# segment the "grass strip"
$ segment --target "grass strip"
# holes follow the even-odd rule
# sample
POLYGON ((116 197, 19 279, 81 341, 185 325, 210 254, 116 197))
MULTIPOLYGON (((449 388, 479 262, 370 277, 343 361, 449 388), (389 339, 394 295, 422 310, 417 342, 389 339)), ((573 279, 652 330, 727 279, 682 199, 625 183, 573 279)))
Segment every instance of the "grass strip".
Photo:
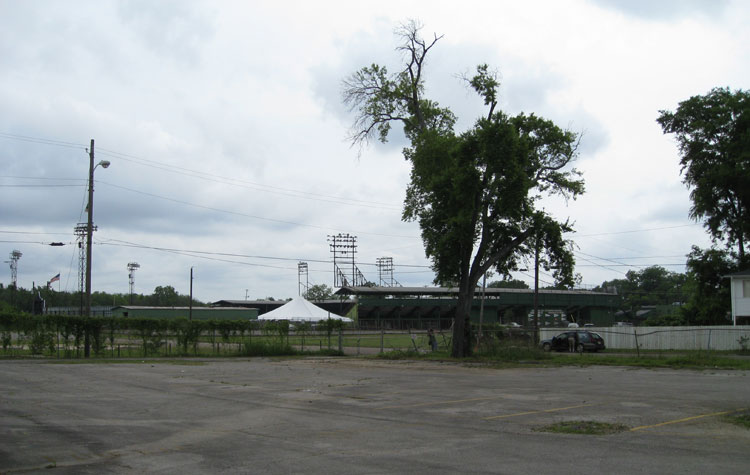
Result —
POLYGON ((622 432, 628 430, 628 427, 622 424, 614 423, 608 423, 593 421, 577 420, 579 421, 564 421, 534 429, 536 431, 569 434, 598 435, 607 435, 622 432))

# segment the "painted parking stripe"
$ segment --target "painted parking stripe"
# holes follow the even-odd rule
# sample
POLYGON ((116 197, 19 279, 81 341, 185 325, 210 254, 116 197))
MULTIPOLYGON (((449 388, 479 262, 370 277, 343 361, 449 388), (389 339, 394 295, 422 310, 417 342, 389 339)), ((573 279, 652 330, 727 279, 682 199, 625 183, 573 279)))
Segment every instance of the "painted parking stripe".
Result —
POLYGON ((582 405, 569 406, 565 407, 548 409, 531 411, 510 414, 494 416, 486 417, 485 416, 484 420, 491 420, 516 417, 527 415, 535 414, 556 412, 568 410, 577 408, 594 406, 596 404, 580 404, 582 405))
POLYGON ((664 422, 650 425, 645 425, 632 428, 630 431, 636 431, 653 428, 674 424, 695 420, 708 417, 712 417, 716 416, 725 415, 737 412, 743 411, 746 409, 738 409, 736 410, 725 411, 688 417, 664 422))

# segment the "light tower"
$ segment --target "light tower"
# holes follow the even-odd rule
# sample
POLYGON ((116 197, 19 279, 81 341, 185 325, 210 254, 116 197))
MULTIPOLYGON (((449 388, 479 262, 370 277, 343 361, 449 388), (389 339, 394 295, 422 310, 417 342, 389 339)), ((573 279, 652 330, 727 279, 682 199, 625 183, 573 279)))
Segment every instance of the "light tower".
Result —
POLYGON ((328 235, 329 248, 333 256, 334 274, 334 287, 354 286, 354 287, 367 284, 367 280, 356 265, 357 243, 357 236, 340 233, 336 235, 328 235))
POLYGON ((309 289, 309 277, 308 262, 298 262, 298 295, 302 296, 306 294, 309 289))
MULTIPOLYGON (((80 315, 84 315, 85 302, 86 276, 86 249, 85 240, 87 233, 87 223, 78 223, 74 229, 77 245, 79 252, 78 283, 78 288, 80 296, 80 315)), ((94 226, 94 230, 96 230, 96 226, 94 226)))
POLYGON ((22 257, 22 253, 17 250, 13 250, 10 255, 10 261, 6 261, 10 263, 11 275, 11 285, 15 288, 17 288, 17 272, 18 260, 22 257))
POLYGON ((376 258, 376 265, 378 270, 379 282, 379 286, 390 287, 401 287, 401 284, 395 279, 393 274, 394 272, 393 257, 383 257, 381 258, 376 258))
POLYGON ((133 305, 134 283, 135 270, 141 267, 137 262, 130 262, 127 266, 129 272, 128 277, 129 275, 129 287, 130 301, 130 305, 133 305))

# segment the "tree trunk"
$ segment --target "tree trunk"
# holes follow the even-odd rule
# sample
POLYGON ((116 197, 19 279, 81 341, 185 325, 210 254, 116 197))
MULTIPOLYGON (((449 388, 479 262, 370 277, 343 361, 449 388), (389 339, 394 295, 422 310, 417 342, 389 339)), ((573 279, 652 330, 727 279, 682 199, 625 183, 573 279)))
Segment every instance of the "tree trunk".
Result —
POLYGON ((458 358, 471 356, 472 352, 471 342, 472 344, 470 319, 472 302, 474 293, 473 288, 463 283, 459 293, 454 322, 453 331, 453 335, 452 356, 458 358))

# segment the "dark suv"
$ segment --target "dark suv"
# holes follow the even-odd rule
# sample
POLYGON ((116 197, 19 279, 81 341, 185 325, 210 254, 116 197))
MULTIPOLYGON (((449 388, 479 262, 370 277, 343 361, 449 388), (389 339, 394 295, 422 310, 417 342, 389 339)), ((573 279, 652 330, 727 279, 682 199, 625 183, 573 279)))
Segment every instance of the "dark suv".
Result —
POLYGON ((590 351, 594 352, 605 349, 604 341, 600 335, 596 333, 582 330, 563 332, 549 340, 543 340, 540 344, 544 351, 569 351, 569 345, 568 339, 571 334, 575 337, 575 349, 577 352, 590 351))

